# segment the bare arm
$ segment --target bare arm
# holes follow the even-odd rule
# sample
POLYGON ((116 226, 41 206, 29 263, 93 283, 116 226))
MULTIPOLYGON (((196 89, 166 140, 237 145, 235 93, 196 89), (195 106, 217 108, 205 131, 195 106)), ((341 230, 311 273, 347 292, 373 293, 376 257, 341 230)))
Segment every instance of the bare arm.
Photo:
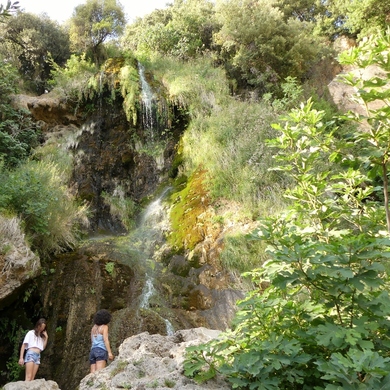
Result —
POLYGON ((47 345, 48 339, 48 335, 46 330, 44 330, 43 333, 45 336, 45 338, 43 340, 43 349, 45 349, 47 345))
POLYGON ((108 337, 108 327, 109 326, 105 325, 103 327, 103 339, 108 352, 109 358, 111 361, 114 358, 111 350, 110 343, 108 337))
POLYGON ((24 354, 26 346, 27 345, 23 343, 20 350, 20 355, 19 359, 18 364, 22 366, 24 365, 24 354))

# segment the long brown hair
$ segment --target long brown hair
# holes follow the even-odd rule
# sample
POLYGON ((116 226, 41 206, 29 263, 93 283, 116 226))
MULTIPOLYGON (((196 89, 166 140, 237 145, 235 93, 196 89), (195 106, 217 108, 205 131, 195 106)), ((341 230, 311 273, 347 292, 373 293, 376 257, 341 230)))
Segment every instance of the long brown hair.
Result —
POLYGON ((36 322, 34 329, 34 332, 37 337, 40 337, 44 339, 47 337, 42 333, 44 332, 38 333, 39 327, 43 324, 44 324, 46 325, 46 321, 43 317, 36 322))

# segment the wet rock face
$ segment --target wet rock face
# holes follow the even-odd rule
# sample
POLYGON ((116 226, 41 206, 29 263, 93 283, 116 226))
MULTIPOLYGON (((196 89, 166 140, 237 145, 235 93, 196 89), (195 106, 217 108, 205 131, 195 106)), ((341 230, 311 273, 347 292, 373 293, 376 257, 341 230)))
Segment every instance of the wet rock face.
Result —
POLYGON ((124 265, 112 262, 103 249, 99 255, 81 251, 77 253, 63 255, 56 258, 50 275, 39 279, 38 288, 42 293, 41 299, 42 310, 48 322, 49 343, 42 355, 42 363, 38 373, 38 377, 54 379, 63 390, 72 390, 77 388, 79 382, 89 371, 88 357, 90 348, 90 333, 93 322, 93 317, 97 310, 104 308, 108 310, 114 315, 110 325, 110 340, 114 354, 122 340, 138 331, 135 321, 136 317, 136 310, 133 306, 137 290, 132 269, 124 265), (124 319, 117 313, 127 309, 128 317, 124 319), (112 332, 113 328, 119 328, 122 332, 112 332), (121 322, 125 321, 126 326, 121 322))
POLYGON ((93 213, 91 229, 96 230, 100 228, 116 232, 120 231, 121 224, 111 214, 108 205, 104 203, 102 196, 103 192, 111 195, 120 187, 124 197, 132 199, 137 203, 144 197, 151 194, 169 170, 174 154, 174 141, 165 142, 162 160, 137 150, 135 140, 143 139, 142 129, 133 128, 127 121, 120 102, 112 106, 104 107, 81 126, 80 131, 73 149, 74 161, 73 183, 72 188, 78 197, 89 202, 93 213))
MULTIPOLYGON (((175 276, 162 268, 162 264, 156 264, 155 274, 165 276, 163 285, 159 275, 155 281, 155 290, 147 305, 142 306, 147 282, 144 265, 139 263, 128 250, 126 237, 91 240, 75 253, 61 255, 52 262, 52 268, 47 275, 39 279, 37 290, 41 295, 42 310, 48 321, 49 343, 42 355, 42 363, 37 377, 55 380, 62 390, 75 390, 81 379, 89 373, 88 357, 90 346, 90 331, 93 324, 93 316, 97 310, 104 308, 112 312, 112 320, 109 325, 109 337, 114 356, 119 354, 123 341, 132 336, 147 332, 163 339, 169 332, 166 320, 170 321, 174 330, 201 327, 223 330, 227 328, 235 310, 235 301, 242 297, 242 293, 227 288, 226 281, 212 282, 219 288, 215 290, 210 288, 212 284, 196 286, 202 273, 212 273, 211 278, 219 278, 208 265, 189 272, 190 276, 180 279, 183 283, 177 293, 184 299, 175 308, 171 297, 166 296, 166 289, 170 290, 169 283, 175 282, 175 276), (190 301, 194 300, 194 307, 188 308, 182 305, 186 299, 190 301)), ((178 343, 176 339, 167 338, 164 342, 178 343)))

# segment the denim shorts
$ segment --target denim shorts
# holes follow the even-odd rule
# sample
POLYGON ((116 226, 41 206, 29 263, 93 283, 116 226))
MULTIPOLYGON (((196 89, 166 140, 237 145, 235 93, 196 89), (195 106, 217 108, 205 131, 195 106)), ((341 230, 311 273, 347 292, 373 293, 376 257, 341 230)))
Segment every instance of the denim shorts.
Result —
POLYGON ((108 351, 105 350, 101 348, 96 347, 91 349, 89 358, 90 364, 96 364, 97 361, 103 361, 103 360, 107 361, 108 359, 108 351))
POLYGON ((35 352, 33 351, 27 350, 24 361, 26 365, 26 363, 32 362, 37 365, 41 364, 40 363, 40 353, 35 352))

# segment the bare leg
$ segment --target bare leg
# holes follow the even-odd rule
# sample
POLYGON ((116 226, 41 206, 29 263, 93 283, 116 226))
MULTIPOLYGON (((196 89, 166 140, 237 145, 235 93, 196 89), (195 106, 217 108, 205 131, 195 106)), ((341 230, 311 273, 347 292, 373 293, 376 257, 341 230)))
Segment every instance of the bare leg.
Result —
POLYGON ((96 364, 91 364, 90 367, 90 373, 92 373, 96 371, 96 364))
POLYGON ((100 370, 106 367, 106 361, 104 360, 100 361, 97 361, 96 364, 96 370, 100 370))
POLYGON ((33 377, 32 379, 34 380, 39 367, 39 365, 35 364, 34 363, 33 372, 33 377))
POLYGON ((25 364, 25 381, 30 381, 34 380, 36 374, 38 370, 39 366, 33 362, 29 362, 25 364))

